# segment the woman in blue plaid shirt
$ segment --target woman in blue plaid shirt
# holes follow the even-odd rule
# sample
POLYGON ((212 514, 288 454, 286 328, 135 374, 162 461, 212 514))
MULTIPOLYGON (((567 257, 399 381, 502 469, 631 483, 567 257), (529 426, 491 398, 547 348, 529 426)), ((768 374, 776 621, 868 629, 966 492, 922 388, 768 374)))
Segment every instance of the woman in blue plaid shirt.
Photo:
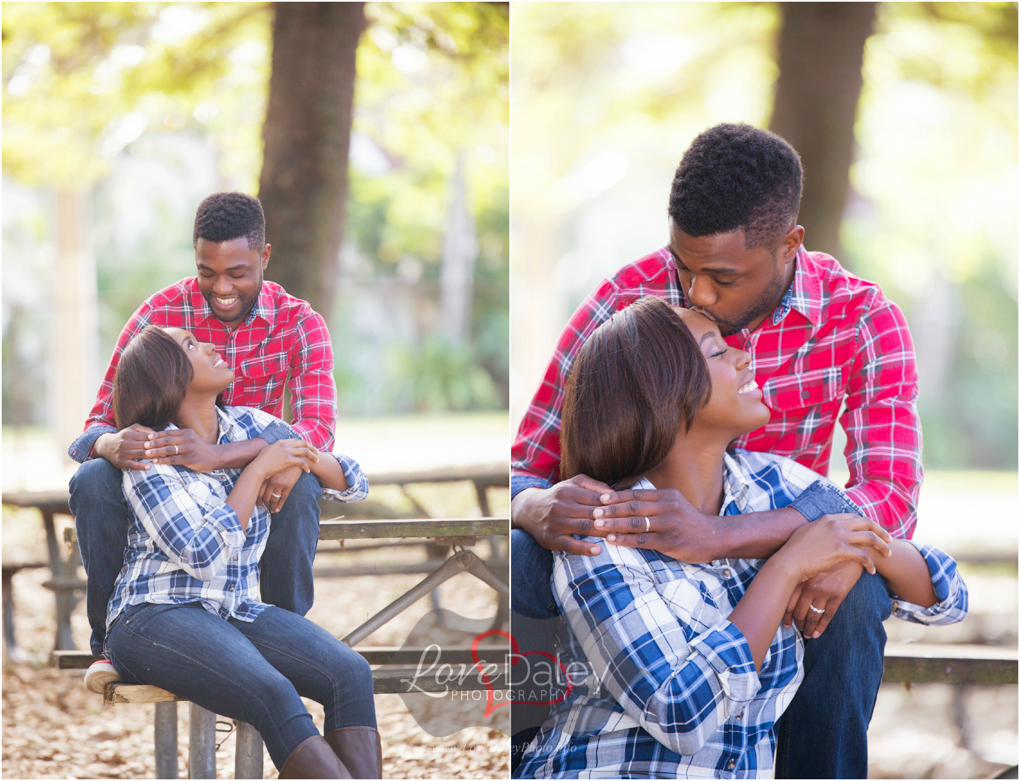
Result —
POLYGON ((266 479, 293 465, 318 476, 328 498, 355 502, 367 496, 367 482, 356 461, 315 450, 276 418, 255 408, 216 406, 217 396, 233 381, 233 372, 210 344, 198 342, 188 330, 150 326, 139 333, 123 353, 115 378, 114 409, 120 429, 139 423, 152 429, 189 428, 210 443, 219 444, 262 436, 271 442, 246 467, 199 473, 152 454, 146 469, 124 471, 124 491, 132 511, 125 562, 108 607, 107 657, 124 681, 158 686, 218 714, 250 722, 260 732, 281 778, 380 778, 381 745, 375 719, 372 674, 363 658, 316 624, 296 614, 261 602, 258 597, 259 560, 266 543, 272 516, 256 503, 266 479), (326 734, 320 735, 300 697, 310 698, 324 705, 326 734))
MULTIPOLYGON (((852 559, 884 579, 895 616, 924 624, 944 624, 964 619, 968 595, 951 558, 933 547, 892 539, 880 526, 858 515, 827 516, 801 527, 768 560, 731 558, 692 565, 636 546, 638 534, 584 538, 600 551, 591 557, 556 552, 552 587, 566 625, 560 638, 560 698, 525 753, 516 777, 601 778, 756 777, 772 773, 777 723, 803 679, 803 636, 782 620, 799 583, 839 562, 852 559)), ((734 439, 763 425, 769 417, 747 353, 728 347, 713 322, 692 310, 675 310, 658 298, 645 298, 616 314, 590 337, 573 365, 563 408, 563 479, 581 472, 616 488, 676 489, 704 513, 721 516, 788 507, 820 477, 791 459, 728 448, 734 439)))

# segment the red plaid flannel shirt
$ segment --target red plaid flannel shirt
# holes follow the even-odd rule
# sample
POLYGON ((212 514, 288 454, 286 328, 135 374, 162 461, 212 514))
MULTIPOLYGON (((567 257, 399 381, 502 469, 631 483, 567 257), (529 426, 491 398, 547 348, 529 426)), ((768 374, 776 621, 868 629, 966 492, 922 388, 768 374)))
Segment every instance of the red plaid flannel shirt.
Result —
POLYGON ((131 317, 120 335, 85 428, 115 426, 112 404, 113 379, 120 356, 132 338, 147 325, 182 328, 191 331, 199 341, 211 342, 235 372, 235 379, 222 396, 226 405, 257 407, 277 417, 282 417, 284 388, 288 374, 294 420, 291 426, 300 436, 321 450, 332 451, 336 413, 336 391, 333 376, 334 360, 328 332, 324 320, 304 301, 291 296, 278 284, 264 280, 261 291, 244 324, 231 331, 213 313, 200 291, 197 277, 184 279, 148 298, 131 317))
MULTIPOLYGON (((774 314, 753 331, 743 331, 725 339, 732 346, 746 350, 753 356, 755 376, 773 416, 767 425, 735 441, 734 446, 791 457, 826 477, 837 415, 847 435, 846 456, 850 474, 846 493, 871 517, 896 537, 910 538, 916 523, 916 504, 922 479, 920 422, 916 412, 917 382, 913 345, 904 316, 896 305, 887 300, 878 286, 847 273, 830 255, 799 251, 794 280, 774 314)), ((589 335, 612 315, 645 295, 654 295, 679 306, 687 306, 674 260, 666 247, 609 276, 578 308, 563 331, 541 385, 521 423, 512 453, 514 475, 536 477, 553 483, 558 480, 560 454, 559 429, 565 383, 572 361, 589 335)))

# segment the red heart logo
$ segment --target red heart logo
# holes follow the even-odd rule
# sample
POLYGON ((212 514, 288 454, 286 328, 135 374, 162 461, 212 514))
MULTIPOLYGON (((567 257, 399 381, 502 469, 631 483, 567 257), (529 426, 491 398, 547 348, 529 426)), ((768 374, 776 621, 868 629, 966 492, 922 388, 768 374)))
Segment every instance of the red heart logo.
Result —
POLYGON ((563 679, 566 683, 566 688, 561 696, 556 699, 534 704, 553 704, 564 700, 571 692, 573 687, 569 678, 566 674, 566 668, 558 658, 544 651, 530 651, 520 655, 518 642, 507 632, 503 630, 489 630, 476 636, 472 642, 471 651, 475 666, 481 674, 483 681, 486 685, 487 699, 486 707, 483 718, 488 718, 499 708, 512 702, 509 698, 504 702, 496 704, 493 690, 488 675, 484 672, 485 667, 481 661, 478 651, 478 647, 481 640, 489 636, 500 635, 507 638, 511 647, 511 665, 516 665, 523 657, 533 655, 544 656, 555 662, 563 674, 563 679))

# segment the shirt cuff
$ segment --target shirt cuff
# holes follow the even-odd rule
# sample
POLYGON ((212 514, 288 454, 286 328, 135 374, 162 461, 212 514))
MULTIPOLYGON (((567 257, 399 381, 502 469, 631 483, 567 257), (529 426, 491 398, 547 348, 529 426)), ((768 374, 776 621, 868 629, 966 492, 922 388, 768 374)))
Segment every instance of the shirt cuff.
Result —
POLYGON ((890 592, 893 600, 893 615, 903 620, 930 625, 944 625, 962 621, 967 614, 969 598, 967 587, 959 575, 955 560, 947 554, 934 546, 918 543, 911 540, 907 541, 920 552, 924 559, 931 577, 934 592, 939 601, 930 607, 926 608, 904 601, 890 592))
POLYGON ((741 704, 749 702, 756 696, 761 686, 749 644, 741 631, 731 622, 727 621, 720 626, 715 627, 694 638, 690 644, 692 651, 701 655, 716 674, 724 696, 732 702, 741 704))
POLYGON ((280 420, 275 420, 267 426, 259 433, 258 438, 264 439, 267 443, 272 444, 280 440, 293 439, 302 439, 289 425, 280 420))
POLYGON ((847 513, 864 516, 863 512, 840 488, 825 480, 817 480, 795 499, 789 506, 801 513, 810 523, 827 514, 847 513))
POLYGON ((111 426, 99 424, 90 427, 72 442, 68 450, 68 454, 72 459, 78 463, 82 463, 94 457, 92 453, 93 446, 98 438, 105 433, 116 433, 117 429, 111 426))
POLYGON ((518 494, 525 489, 535 487, 547 489, 552 487, 552 483, 548 480, 530 475, 511 475, 511 500, 518 494))
POLYGON ((339 454, 329 454, 337 460, 343 470, 348 487, 345 491, 339 491, 323 487, 323 497, 335 501, 349 503, 363 500, 368 496, 369 486, 368 480, 361 469, 359 464, 352 458, 339 454))

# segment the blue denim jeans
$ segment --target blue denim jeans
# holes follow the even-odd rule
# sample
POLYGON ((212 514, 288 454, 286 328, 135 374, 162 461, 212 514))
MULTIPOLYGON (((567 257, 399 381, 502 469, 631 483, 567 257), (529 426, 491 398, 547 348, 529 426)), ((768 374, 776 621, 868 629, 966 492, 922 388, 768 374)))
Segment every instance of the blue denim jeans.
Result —
MULTIPOLYGON (((124 551, 127 545, 127 527, 130 511, 123 494, 122 471, 100 457, 81 463, 70 482, 70 509, 75 518, 76 533, 83 563, 87 576, 86 611, 92 630, 89 647, 94 655, 103 654, 107 606, 123 563, 124 551)), ((260 588, 263 601, 304 616, 310 608, 314 597, 312 566, 318 541, 320 484, 314 475, 303 473, 292 490, 282 510, 273 516, 270 533, 260 564, 260 588)))
POLYGON ((306 739, 319 734, 300 697, 306 697, 324 705, 326 732, 345 727, 376 727, 371 667, 360 655, 313 622, 288 611, 270 606, 252 622, 221 618, 195 603, 180 605, 139 604, 126 609, 110 627, 107 648, 111 663, 126 681, 158 686, 224 717, 243 720, 258 729, 277 768, 282 766, 292 751, 306 739))
MULTIPOLYGON (((777 746, 776 778, 867 778, 867 731, 883 673, 886 634, 882 623, 891 613, 891 601, 880 578, 865 572, 840 606, 821 638, 805 643, 805 679, 780 722, 777 746)), ((552 553, 540 547, 525 531, 513 530, 511 537, 512 584, 511 632, 521 652, 555 653, 550 625, 557 611, 551 588, 552 553)), ((803 493, 794 504, 811 522, 825 514, 858 512, 840 491, 820 481, 803 493)), ((511 705, 511 769, 515 768, 544 717, 539 711, 549 706, 515 704, 511 705)), ((512 694, 525 700, 531 693, 525 686, 512 694)))

